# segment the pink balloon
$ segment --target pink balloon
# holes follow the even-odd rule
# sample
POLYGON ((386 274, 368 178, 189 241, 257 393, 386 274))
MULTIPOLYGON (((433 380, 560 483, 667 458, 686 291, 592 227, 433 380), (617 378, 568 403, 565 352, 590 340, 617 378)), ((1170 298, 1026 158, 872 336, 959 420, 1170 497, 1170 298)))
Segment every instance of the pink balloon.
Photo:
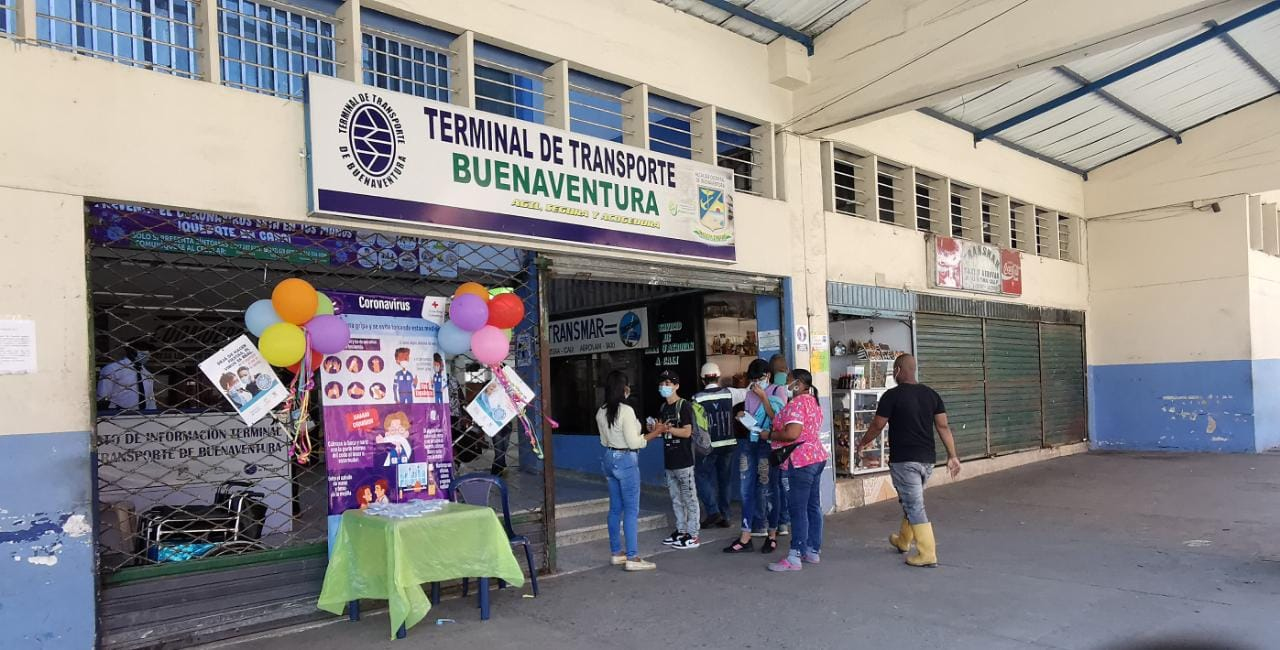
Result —
POLYGON ((488 319, 488 308, 483 299, 473 294, 465 294, 454 297, 451 301, 449 307, 449 317, 460 329, 471 332, 475 332, 485 326, 488 319))
POLYGON ((324 354, 335 354, 345 349, 349 341, 350 335, 349 327, 341 317, 334 315, 320 315, 312 318, 304 327, 310 337, 311 346, 314 351, 324 354))
POLYGON ((492 326, 484 326, 474 333, 471 340, 472 356, 477 360, 486 365, 498 365, 506 359, 510 351, 510 341, 502 330, 492 326))

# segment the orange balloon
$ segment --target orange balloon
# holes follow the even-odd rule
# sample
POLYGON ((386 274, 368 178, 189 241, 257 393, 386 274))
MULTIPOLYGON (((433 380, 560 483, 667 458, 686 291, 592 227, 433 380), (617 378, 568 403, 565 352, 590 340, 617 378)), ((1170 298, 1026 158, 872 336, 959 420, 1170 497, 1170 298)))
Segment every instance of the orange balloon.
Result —
POLYGON ((282 320, 297 325, 302 325, 315 316, 319 301, 318 294, 312 285, 306 281, 298 278, 289 278, 280 282, 272 292, 272 305, 282 320))
POLYGON ((479 297, 487 303, 490 299, 489 291, 481 284, 474 282, 467 282, 460 285, 455 292, 454 298, 466 294, 473 294, 479 297))

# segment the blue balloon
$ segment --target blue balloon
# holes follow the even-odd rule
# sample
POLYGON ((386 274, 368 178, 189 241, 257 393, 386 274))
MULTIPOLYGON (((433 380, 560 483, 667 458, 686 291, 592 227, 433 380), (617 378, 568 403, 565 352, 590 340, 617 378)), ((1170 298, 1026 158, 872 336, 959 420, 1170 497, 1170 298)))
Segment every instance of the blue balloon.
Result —
POLYGON ((460 328, 450 320, 441 326, 438 335, 439 346, 442 352, 450 356, 470 353, 471 343, 472 332, 466 331, 460 328))
POLYGON ((245 324, 250 333, 259 338, 265 330, 272 325, 282 322, 281 318, 277 315, 270 299, 262 299, 253 303, 245 312, 245 324))

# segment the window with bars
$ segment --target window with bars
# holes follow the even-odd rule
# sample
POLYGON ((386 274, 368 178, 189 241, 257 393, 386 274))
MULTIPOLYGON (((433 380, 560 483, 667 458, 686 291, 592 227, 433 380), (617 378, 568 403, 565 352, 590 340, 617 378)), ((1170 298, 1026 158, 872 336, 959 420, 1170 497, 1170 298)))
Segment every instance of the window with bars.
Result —
POLYGON ((1024 216, 1026 205, 1015 201, 1010 201, 1010 207, 1009 222, 1010 244, 1011 248, 1016 249, 1022 249, 1027 243, 1025 237, 1029 236, 1026 226, 1024 216))
POLYGON ((1056 253, 1056 251, 1049 250, 1048 244, 1053 235, 1049 225, 1054 216, 1052 212, 1038 208, 1036 207, 1034 217, 1035 251, 1036 255, 1046 256, 1056 253))
POLYGON ((905 223, 905 205, 904 201, 905 191, 905 169, 882 161, 878 161, 876 173, 877 177, 877 202, 879 222, 901 225, 905 223))
POLYGON ((11 34, 15 31, 15 27, 16 13, 13 4, 15 0, 0 0, 0 36, 11 34))
POLYGON ((648 122, 650 150, 684 158, 692 158, 694 151, 692 144, 692 125, 697 119, 691 116, 697 107, 650 93, 649 98, 649 109, 648 122))
POLYGON ((916 229, 925 232, 934 232, 936 226, 940 226, 946 221, 948 213, 943 211, 943 196, 945 180, 917 172, 915 176, 915 201, 916 229))
POLYGON ((761 152, 756 138, 751 132, 761 125, 723 114, 717 114, 716 134, 717 162, 718 166, 731 169, 734 175, 734 182, 736 190, 759 195, 764 175, 770 172, 762 167, 761 152))
POLYGON ((302 99, 305 76, 309 71, 335 77, 337 68, 334 18, 298 7, 246 0, 219 0, 219 12, 222 77, 224 85, 291 99, 302 99))
POLYGON ((622 143, 625 135, 632 133, 627 127, 623 111, 625 101, 622 96, 629 88, 625 85, 571 69, 569 75, 569 110, 571 131, 616 142, 622 143))
MULTIPOLYGON (((199 78, 202 73, 198 70, 197 31, 194 24, 196 7, 193 0, 36 0, 37 41, 59 49, 189 78, 199 78)), ((0 0, 0 22, 4 23, 0 31, 13 31, 15 15, 12 0, 0 0)))
POLYGON ((867 200, 869 195, 867 169, 869 158, 838 149, 834 149, 833 154, 832 183, 834 191, 834 211, 843 214, 866 218, 868 214, 867 209, 867 200))
POLYGON ((1058 214, 1057 220, 1058 236, 1059 258, 1065 261, 1077 261, 1074 257, 1074 252, 1072 244, 1073 228, 1073 218, 1068 215, 1058 214))
POLYGON ((373 29, 365 28, 362 37, 362 56, 364 83, 388 90, 445 102, 449 102, 449 57, 447 49, 373 29))
POLYGON ((996 238, 995 225, 999 207, 997 204, 999 197, 983 192, 981 198, 982 242, 988 244, 997 243, 996 238))
POLYGON ((973 188, 964 186, 953 181, 950 185, 950 196, 949 207, 951 236, 956 238, 973 239, 975 234, 973 221, 974 211, 972 203, 973 188))
POLYGON ((543 72, 548 65, 544 62, 482 43, 476 43, 475 78, 476 109, 541 124, 545 122, 546 110, 545 104, 548 96, 545 92, 545 85, 548 79, 543 72))

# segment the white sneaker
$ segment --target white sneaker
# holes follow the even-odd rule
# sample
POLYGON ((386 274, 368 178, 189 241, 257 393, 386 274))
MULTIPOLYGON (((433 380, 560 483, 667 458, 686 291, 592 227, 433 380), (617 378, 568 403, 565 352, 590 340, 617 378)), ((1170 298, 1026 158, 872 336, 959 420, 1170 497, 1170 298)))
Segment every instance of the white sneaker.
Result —
POLYGON ((681 539, 684 534, 677 530, 672 532, 668 537, 662 540, 662 544, 670 546, 676 545, 681 539))
POLYGON ((611 558, 611 565, 615 566, 622 565, 626 564, 627 560, 626 555, 612 555, 611 558))
POLYGON ((679 541, 672 545, 674 548, 684 550, 695 549, 700 546, 700 538, 686 534, 681 537, 679 541))
POLYGON ((637 558, 633 560, 625 559, 624 560, 625 565, 624 570, 629 572, 636 571, 656 570, 656 564, 642 559, 637 558))

